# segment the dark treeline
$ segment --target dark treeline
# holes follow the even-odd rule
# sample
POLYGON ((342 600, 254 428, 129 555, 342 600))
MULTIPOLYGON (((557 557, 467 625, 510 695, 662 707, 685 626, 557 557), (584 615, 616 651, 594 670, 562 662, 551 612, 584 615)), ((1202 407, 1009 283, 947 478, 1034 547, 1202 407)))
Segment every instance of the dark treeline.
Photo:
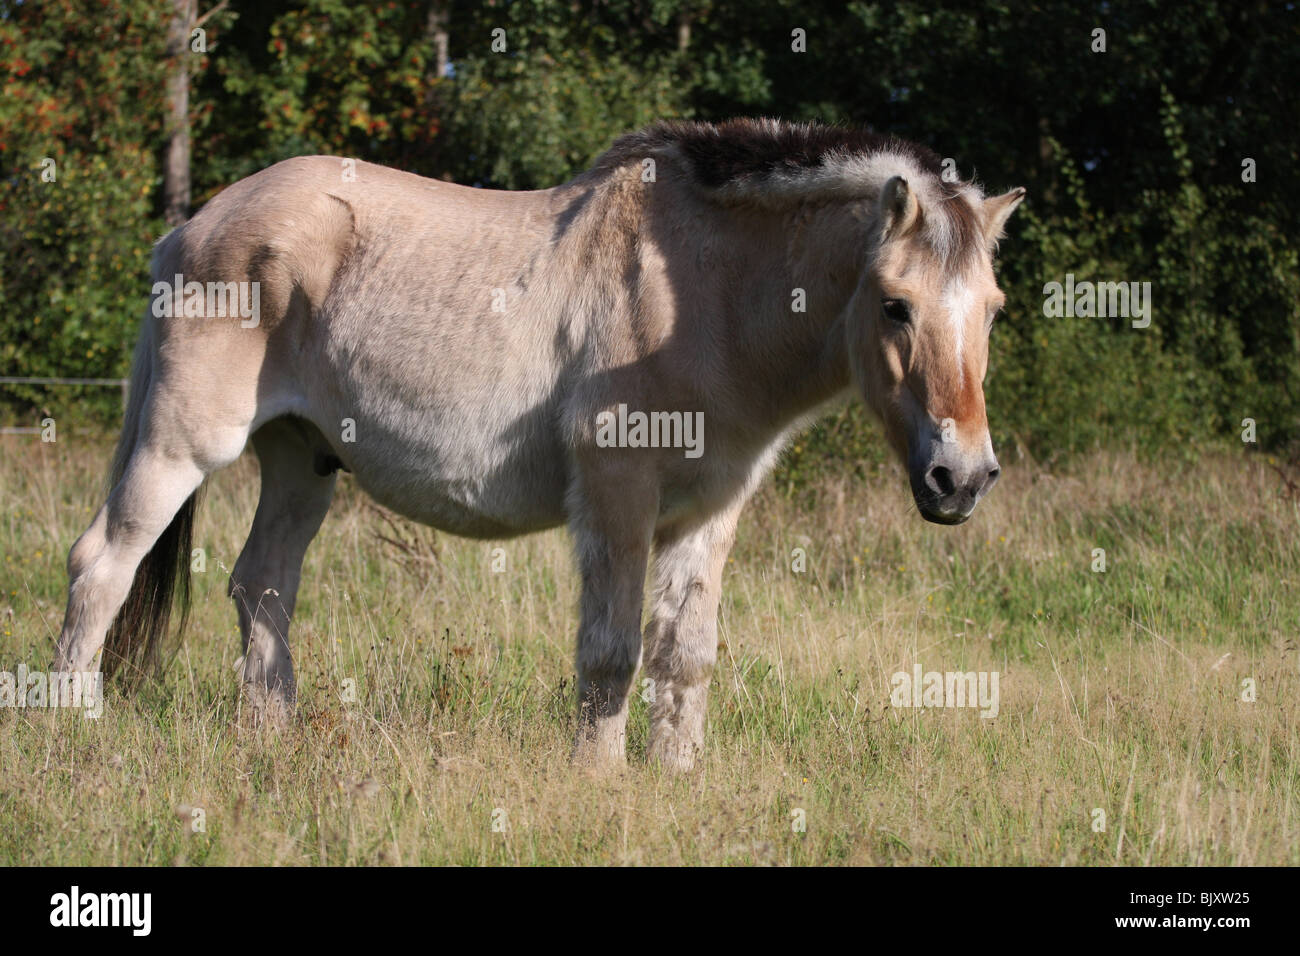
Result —
MULTIPOLYGON (((1294 5, 1247 2, 1000 3, 978 0, 872 3, 680 0, 356 3, 345 0, 196 2, 192 0, 0 0, 0 61, 5 87, 0 110, 0 376, 122 376, 146 298, 148 253, 155 238, 230 182, 287 156, 323 152, 358 157, 464 183, 503 188, 550 187, 584 167, 620 133, 658 118, 763 115, 867 125, 922 141, 993 190, 1024 184, 1031 196, 1003 245, 1002 278, 1010 303, 995 332, 987 396, 995 439, 1043 457, 1115 440, 1158 449, 1240 438, 1243 419, 1254 419, 1262 445, 1287 446, 1300 431, 1300 210, 1294 181, 1300 166, 1300 17, 1294 5), (1045 312, 1044 285, 1075 281, 1151 282, 1151 324, 1135 329, 1128 318, 1053 317, 1045 312)), ((12 385, 0 387, 10 420, 55 412, 107 419, 117 395, 12 385)), ((801 443, 786 473, 867 452, 861 411, 847 411, 801 443)))

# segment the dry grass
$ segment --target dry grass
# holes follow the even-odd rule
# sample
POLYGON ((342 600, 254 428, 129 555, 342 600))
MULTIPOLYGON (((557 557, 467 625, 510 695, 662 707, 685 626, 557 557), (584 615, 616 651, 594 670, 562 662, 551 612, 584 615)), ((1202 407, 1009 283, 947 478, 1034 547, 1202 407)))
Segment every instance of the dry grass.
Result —
MULTIPOLYGON (((1284 497, 1276 476, 1250 459, 1214 457, 1174 476, 1119 454, 1101 454, 1062 473, 1015 466, 975 519, 957 530, 924 525, 906 503, 901 480, 822 486, 812 508, 763 493, 748 513, 727 576, 706 754, 697 773, 683 780, 645 766, 646 705, 633 702, 628 770, 599 780, 568 768, 576 585, 561 532, 501 544, 461 541, 380 514, 347 483, 309 556, 294 637, 303 719, 280 738, 240 731, 234 670, 240 644, 224 582, 253 516, 257 466, 247 459, 214 480, 200 514, 198 541, 208 552, 190 635, 163 682, 125 700, 111 687, 104 717, 0 708, 0 863, 59 864, 598 864, 1298 864, 1300 816, 1296 793, 1300 506, 1284 497), (989 720, 970 709, 891 708, 890 676, 919 662, 928 670, 998 670, 1001 713, 989 720), (789 570, 795 547, 807 551, 807 573, 789 570), (1093 548, 1106 549, 1107 572, 1092 573, 1093 548), (358 702, 341 702, 346 680, 356 681, 358 702), (496 547, 504 549, 506 571, 491 571, 496 547), (1242 700, 1244 679, 1254 680, 1258 699, 1242 700)), ((0 467, 0 669, 48 667, 62 612, 64 555, 96 505, 105 450, 5 438, 0 467)))

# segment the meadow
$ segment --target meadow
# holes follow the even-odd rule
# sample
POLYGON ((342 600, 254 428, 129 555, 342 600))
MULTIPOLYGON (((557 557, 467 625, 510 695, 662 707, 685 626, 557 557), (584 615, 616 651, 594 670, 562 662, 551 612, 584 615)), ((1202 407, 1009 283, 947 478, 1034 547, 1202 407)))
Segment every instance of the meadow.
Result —
MULTIPOLYGON (((952 529, 923 523, 892 465, 859 480, 827 478, 791 497, 768 483, 748 509, 726 573, 706 749, 694 774, 676 777, 646 764, 647 705, 638 695, 631 708, 628 769, 604 778, 570 768, 577 580, 562 531, 506 542, 471 542, 418 527, 377 508, 343 475, 334 506, 308 556, 291 640, 299 677, 299 721, 280 735, 250 728, 241 717, 236 672, 240 641, 225 583, 253 516, 259 478, 250 455, 209 482, 194 541, 204 551, 189 630, 161 679, 126 697, 112 681, 98 721, 74 712, 0 707, 0 864, 114 865, 233 864, 817 864, 1243 865, 1300 863, 1298 686, 1300 682, 1300 502, 1261 455, 1228 451, 1154 462, 1125 451, 1099 451, 1056 467, 1009 461, 1001 483, 968 524, 952 529), (890 705, 891 674, 923 670, 998 672, 1001 699, 994 719, 971 708, 903 708, 890 705)), ((0 670, 49 668, 64 606, 66 551, 97 508, 109 448, 76 438, 0 437, 0 670)))

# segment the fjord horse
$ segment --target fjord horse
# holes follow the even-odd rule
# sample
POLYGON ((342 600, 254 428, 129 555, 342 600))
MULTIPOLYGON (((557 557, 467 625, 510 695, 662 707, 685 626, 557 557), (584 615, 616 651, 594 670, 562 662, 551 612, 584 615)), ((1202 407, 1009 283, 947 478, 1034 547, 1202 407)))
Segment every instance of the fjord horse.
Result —
POLYGON ((854 388, 882 421, 886 437, 905 463, 919 514, 936 523, 963 522, 998 478, 982 397, 991 321, 1003 301, 991 264, 996 242, 1023 189, 988 198, 973 183, 944 181, 938 157, 922 147, 864 131, 741 119, 722 124, 664 122, 621 138, 586 172, 556 189, 522 193, 467 188, 353 160, 317 156, 289 159, 232 185, 158 243, 153 260, 154 292, 135 354, 130 399, 107 500, 69 554, 70 593, 55 666, 68 672, 118 668, 135 674, 155 660, 177 585, 185 585, 196 493, 207 476, 234 461, 250 440, 261 465, 261 494, 250 534, 230 577, 243 639, 242 680, 255 714, 280 721, 294 710, 296 693, 288 636, 304 554, 325 517, 340 467, 389 509, 449 533, 484 538, 509 537, 564 524, 572 531, 581 583, 575 761, 602 766, 624 760, 628 690, 641 663, 654 684, 649 755, 669 768, 689 769, 702 745, 722 571, 741 509, 786 442, 827 402, 854 388), (611 442, 608 417, 622 405, 663 425, 689 415, 703 426, 695 451, 620 429, 611 442), (643 584, 653 554, 651 611, 642 642, 643 584))

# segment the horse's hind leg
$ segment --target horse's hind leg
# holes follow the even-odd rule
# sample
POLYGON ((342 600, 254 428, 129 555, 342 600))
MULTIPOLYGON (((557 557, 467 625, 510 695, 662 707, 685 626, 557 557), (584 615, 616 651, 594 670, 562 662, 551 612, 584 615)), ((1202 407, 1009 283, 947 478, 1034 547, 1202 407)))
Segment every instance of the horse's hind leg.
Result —
POLYGON ((282 419, 266 424, 251 437, 261 467, 261 492, 250 535, 232 571, 228 592, 236 601, 244 651, 242 675, 245 698, 252 708, 254 721, 282 724, 292 715, 296 700, 296 687, 288 638, 305 553, 328 511, 336 478, 332 471, 322 476, 315 468, 324 442, 311 425, 292 419, 282 419))
POLYGON ((716 626, 722 573, 734 536, 739 507, 720 512, 690 529, 670 528, 657 534, 651 621, 646 630, 645 669, 652 683, 651 725, 648 758, 674 770, 690 770, 703 744, 708 688, 716 658, 717 642, 716 626))
MULTIPOLYGON (((205 470, 188 456, 175 456, 156 443, 147 443, 131 451, 125 470, 85 533, 74 544, 68 556, 69 598, 54 669, 89 673, 116 615, 131 591, 138 567, 183 508, 192 509, 190 499, 205 477, 205 470)), ((132 655, 108 665, 132 664, 146 659, 132 655)), ((161 554, 161 561, 177 562, 186 557, 179 554, 161 554)), ((165 619, 166 608, 161 606, 150 610, 165 619)), ((166 591, 169 605, 170 587, 166 591)))
POLYGON ((87 673, 103 647, 105 672, 125 668, 130 683, 157 662, 158 649, 167 630, 174 589, 179 582, 182 598, 188 595, 189 546, 196 492, 206 476, 237 458, 247 440, 246 420, 226 415, 201 415, 206 406, 192 397, 217 391, 202 381, 170 384, 155 373, 152 328, 147 324, 136 349, 131 396, 113 467, 113 487, 89 528, 74 544, 68 558, 69 598, 54 669, 87 673))

